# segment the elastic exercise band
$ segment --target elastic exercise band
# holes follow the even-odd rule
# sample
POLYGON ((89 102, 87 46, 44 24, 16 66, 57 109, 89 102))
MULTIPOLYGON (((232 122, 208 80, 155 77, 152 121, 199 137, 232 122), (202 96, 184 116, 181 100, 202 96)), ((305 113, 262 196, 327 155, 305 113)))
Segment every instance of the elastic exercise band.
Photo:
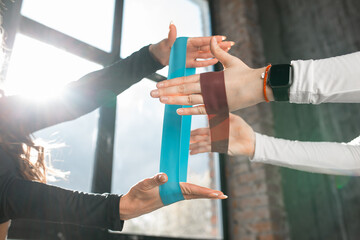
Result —
MULTIPOLYGON (((183 194, 182 194, 179 182, 186 182, 187 176, 188 159, 190 139, 191 116, 180 116, 175 111, 179 108, 191 107, 189 106, 173 105, 165 105, 162 139, 160 165, 160 172, 166 173, 168 177, 168 182, 160 186, 159 190, 161 199, 165 206, 178 201, 184 200, 183 194)), ((194 68, 186 68, 186 61, 187 37, 179 37, 175 42, 171 50, 169 64, 168 79, 192 75, 196 73, 194 68)))
POLYGON ((208 115, 211 138, 211 151, 213 152, 228 153, 229 133, 229 110, 227 102, 226 92, 224 78, 224 71, 218 72, 212 72, 204 73, 200 74, 200 80, 201 90, 203 98, 206 111, 208 115))

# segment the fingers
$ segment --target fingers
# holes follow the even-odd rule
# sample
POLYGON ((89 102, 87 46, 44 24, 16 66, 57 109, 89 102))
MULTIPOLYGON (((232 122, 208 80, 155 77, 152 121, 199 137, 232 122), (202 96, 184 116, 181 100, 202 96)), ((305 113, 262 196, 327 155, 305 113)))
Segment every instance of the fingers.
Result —
POLYGON ((195 74, 195 75, 188 76, 176 78, 168 80, 160 81, 162 82, 157 83, 156 87, 159 88, 164 88, 172 86, 176 86, 182 84, 188 83, 192 83, 199 82, 200 80, 200 76, 199 74, 195 74))
POLYGON ((227 196, 223 194, 223 192, 216 190, 214 190, 207 188, 199 186, 189 183, 180 183, 180 187, 185 199, 187 200, 192 199, 206 198, 209 199, 225 199, 228 197, 227 196))
MULTIPOLYGON (((211 52, 210 41, 207 44, 207 45, 196 47, 194 46, 188 47, 188 52, 211 52)), ((235 43, 232 41, 225 41, 223 42, 218 42, 218 46, 225 51, 228 51, 235 43)))
POLYGON ((217 58, 224 66, 225 67, 229 67, 234 64, 239 59, 231 55, 219 47, 215 38, 212 38, 211 41, 210 45, 211 51, 215 58, 217 58))
POLYGON ((202 95, 198 94, 191 94, 193 95, 181 96, 168 96, 160 97, 159 99, 161 103, 175 105, 194 105, 201 104, 203 103, 203 99, 202 95))
MULTIPOLYGON (((196 47, 200 47, 204 46, 209 45, 210 40, 212 37, 210 36, 208 37, 193 37, 188 39, 188 46, 196 47)), ((215 41, 220 42, 226 39, 226 37, 225 36, 215 35, 217 36, 212 36, 217 40, 215 41)))
POLYGON ((215 58, 207 60, 205 60, 197 61, 199 60, 192 60, 186 63, 186 67, 191 68, 205 67, 213 65, 217 63, 219 61, 215 58))
POLYGON ((201 153, 210 152, 211 152, 211 141, 208 140, 211 138, 209 138, 205 141, 207 142, 199 142, 190 144, 189 151, 190 149, 190 155, 193 155, 201 153))
POLYGON ((152 97, 157 98, 163 96, 176 96, 183 95, 196 94, 201 92, 201 88, 199 83, 185 83, 187 84, 182 84, 180 85, 163 88, 160 88, 156 90, 152 90, 150 94, 152 97))
POLYGON ((140 182, 137 184, 140 189, 146 191, 150 190, 163 184, 166 183, 168 179, 166 174, 164 173, 158 173, 160 174, 156 174, 154 177, 145 179, 140 182))
POLYGON ((189 148, 190 150, 190 155, 194 155, 200 153, 211 152, 211 144, 210 129, 208 128, 201 128, 191 131, 190 142, 191 143, 189 148))
POLYGON ((190 139, 190 143, 205 142, 209 142, 210 144, 210 138, 209 136, 201 135, 197 135, 195 136, 191 136, 190 139))
POLYGON ((177 109, 177 114, 182 115, 207 115, 206 110, 204 105, 199 105, 194 107, 188 108, 181 108, 177 109))
POLYGON ((209 136, 210 134, 210 129, 208 128, 199 128, 191 131, 191 136, 201 135, 205 135, 209 136))
POLYGON ((172 46, 174 43, 176 39, 177 35, 177 31, 176 27, 173 23, 172 21, 169 26, 168 41, 170 47, 172 47, 172 46))

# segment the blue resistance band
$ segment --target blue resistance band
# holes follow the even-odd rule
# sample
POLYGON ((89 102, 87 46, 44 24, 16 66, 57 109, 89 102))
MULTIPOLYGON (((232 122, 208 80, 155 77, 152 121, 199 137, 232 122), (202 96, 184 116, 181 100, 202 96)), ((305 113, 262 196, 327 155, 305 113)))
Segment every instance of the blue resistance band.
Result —
MULTIPOLYGON (((165 206, 178 201, 184 200, 183 194, 182 194, 179 182, 186 182, 187 178, 187 174, 189 150, 190 138, 191 120, 191 116, 180 116, 175 112, 179 108, 191 107, 192 106, 170 105, 165 105, 162 139, 160 163, 160 172, 166 173, 168 177, 168 182, 160 186, 159 190, 161 199, 165 206)), ((195 74, 195 68, 186 68, 186 61, 187 37, 177 38, 171 50, 169 64, 168 79, 192 75, 195 74)))

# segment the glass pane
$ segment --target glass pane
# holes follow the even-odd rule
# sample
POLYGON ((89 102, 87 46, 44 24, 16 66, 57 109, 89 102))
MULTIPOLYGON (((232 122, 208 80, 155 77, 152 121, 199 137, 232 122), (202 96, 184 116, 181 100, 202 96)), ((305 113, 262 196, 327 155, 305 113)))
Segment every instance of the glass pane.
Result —
POLYGON ((102 0, 100 5, 98 0, 50 0, 23 0, 21 13, 25 16, 41 23, 49 27, 64 33, 103 50, 110 52, 111 50, 111 43, 115 0, 102 0))
MULTIPOLYGON (((13 48, 11 60, 5 85, 5 90, 8 95, 15 94, 25 94, 31 97, 36 97, 45 100, 48 95, 59 94, 61 87, 67 83, 78 79, 87 73, 101 68, 101 66, 78 57, 46 44, 22 35, 18 34, 13 48)), ((70 172, 68 179, 53 183, 59 186, 82 191, 89 191, 91 184, 98 116, 98 111, 93 112, 73 121, 59 124, 37 132, 34 134, 35 138, 40 138, 46 142, 54 145, 64 145, 51 151, 52 162, 55 168, 70 172)))
MULTIPOLYGON (((125 58, 142 47, 152 43, 156 43, 168 36, 169 26, 170 22, 173 21, 177 28, 177 36, 197 37, 210 35, 210 22, 207 5, 207 1, 177 0, 167 1, 169 0, 155 0, 151 1, 143 0, 124 0, 124 6, 122 36, 121 57, 125 58)), ((167 67, 157 72, 167 77, 167 67)))
MULTIPOLYGON (((157 99, 152 99, 149 95, 150 90, 155 89, 155 83, 150 80, 145 79, 118 96, 114 164, 113 170, 112 191, 116 193, 126 193, 132 185, 145 178, 150 177, 159 172, 159 168, 161 141, 164 107, 157 99)), ((147 44, 157 42, 167 36, 169 23, 172 19, 178 28, 178 36, 200 36, 209 35, 208 23, 203 16, 204 10, 195 1, 185 0, 175 0, 171 1, 163 0, 150 1, 142 0, 126 0, 124 7, 124 20, 121 56, 125 57, 147 44)), ((200 200, 180 202, 146 215, 126 222, 124 232, 149 235, 200 238, 221 238, 222 234, 221 225, 220 201, 200 200)), ((208 187, 219 189, 218 182, 218 154, 200 154, 189 158, 188 182, 208 187)), ((192 123, 192 129, 207 126, 207 119, 203 116, 194 116, 192 123)), ((167 68, 161 72, 167 77, 167 68)))

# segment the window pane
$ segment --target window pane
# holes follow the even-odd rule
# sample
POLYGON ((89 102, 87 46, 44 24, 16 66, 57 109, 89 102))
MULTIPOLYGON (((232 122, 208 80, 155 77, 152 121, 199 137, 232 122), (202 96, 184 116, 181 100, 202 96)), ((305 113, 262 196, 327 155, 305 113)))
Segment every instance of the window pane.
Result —
MULTIPOLYGON (((145 178, 150 177, 159 172, 159 167, 164 107, 158 100, 150 97, 148 92, 155 88, 155 83, 150 80, 145 79, 118 96, 114 161, 112 187, 112 191, 116 193, 126 193, 132 185, 145 178)), ((147 44, 157 42, 167 36, 169 23, 172 19, 178 28, 178 36, 200 36, 209 35, 208 23, 205 23, 203 16, 204 10, 195 1, 179 0, 168 1, 164 0, 147 1, 143 0, 126 0, 124 7, 124 22, 122 38, 121 56, 125 57, 147 44)), ((151 235, 199 238, 221 238, 222 234, 221 228, 220 201, 194 200, 180 202, 146 215, 126 222, 124 232, 151 235)), ((200 154, 189 158, 188 182, 203 186, 219 189, 218 182, 218 154, 200 154)), ((208 124, 205 116, 193 116, 192 128, 204 127, 208 124)), ((161 72, 167 77, 167 68, 161 72)))
MULTIPOLYGON (((78 57, 43 43, 22 35, 18 34, 13 48, 11 60, 5 85, 5 90, 8 95, 15 94, 25 94, 31 97, 40 97, 45 102, 47 95, 59 93, 59 89, 67 83, 76 80, 87 73, 99 69, 101 66, 78 57)), ((95 111, 76 120, 56 125, 43 130, 39 131, 34 134, 35 138, 40 138, 53 145, 65 145, 51 151, 52 162, 55 168, 59 169, 65 172, 70 171, 69 179, 53 183, 56 185, 72 189, 84 191, 89 191, 91 183, 94 157, 95 141, 97 129, 98 111, 95 111)))
POLYGON ((21 13, 25 16, 41 23, 49 27, 64 33, 103 50, 110 52, 111 50, 111 42, 115 0, 102 0, 100 5, 98 0, 50 0, 23 0, 21 13))
MULTIPOLYGON (((170 1, 166 0, 154 0, 150 1, 144 0, 124 0, 124 6, 122 36, 121 57, 125 58, 135 51, 146 45, 153 43, 156 43, 168 36, 169 26, 170 22, 173 21, 177 28, 177 36, 197 37, 210 35, 210 27, 209 10, 207 7, 207 1, 195 0, 197 1, 187 0, 174 0, 170 1)), ((167 76, 167 67, 157 73, 167 76)))

